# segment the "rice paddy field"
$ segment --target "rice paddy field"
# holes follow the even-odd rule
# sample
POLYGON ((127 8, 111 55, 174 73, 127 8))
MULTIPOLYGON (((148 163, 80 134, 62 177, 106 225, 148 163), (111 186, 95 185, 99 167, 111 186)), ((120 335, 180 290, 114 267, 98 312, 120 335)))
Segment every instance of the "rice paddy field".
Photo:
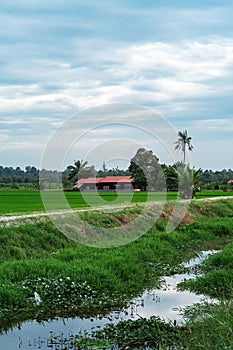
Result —
MULTIPOLYGON (((112 192, 100 192, 99 194, 90 192, 80 193, 82 192, 64 192, 65 196, 71 208, 79 208, 86 207, 95 205, 99 205, 100 202, 99 197, 100 196, 102 205, 114 204, 117 199, 117 204, 126 202, 141 203, 148 201, 157 201, 165 198, 168 200, 173 200, 177 198, 177 192, 171 192, 164 193, 160 192, 153 192, 149 193, 143 192, 137 192, 133 193, 125 192, 118 193, 112 192)), ((40 191, 34 190, 0 190, 0 214, 26 213, 38 211, 44 211, 44 206, 41 197, 40 191)), ((233 191, 224 192, 220 190, 214 191, 204 191, 197 193, 196 199, 201 198, 227 196, 233 196, 233 191)), ((51 198, 54 197, 56 202, 56 191, 50 191, 51 198)), ((57 209, 63 209, 62 206, 57 209)))

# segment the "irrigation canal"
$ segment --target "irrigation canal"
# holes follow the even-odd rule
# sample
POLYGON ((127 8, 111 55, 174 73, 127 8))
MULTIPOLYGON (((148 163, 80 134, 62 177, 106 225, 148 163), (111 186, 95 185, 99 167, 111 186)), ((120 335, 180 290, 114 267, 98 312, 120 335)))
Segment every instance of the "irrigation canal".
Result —
POLYGON ((134 320, 141 317, 146 318, 153 316, 158 316, 166 320, 176 321, 177 324, 184 323, 181 312, 181 308, 200 302, 204 300, 209 300, 203 295, 198 295, 185 291, 177 291, 177 284, 185 279, 195 278, 196 275, 192 272, 192 268, 200 263, 211 254, 215 253, 215 251, 206 251, 201 253, 196 257, 183 265, 191 270, 187 273, 172 276, 164 276, 162 286, 160 289, 145 290, 143 294, 130 301, 128 308, 123 310, 115 310, 105 317, 101 317, 82 319, 78 317, 74 318, 52 320, 48 322, 39 323, 35 320, 26 322, 16 327, 4 334, 0 335, 0 349, 15 350, 19 349, 24 350, 31 350, 39 349, 44 350, 52 349, 56 350, 65 349, 64 344, 61 346, 61 339, 69 338, 73 334, 77 334, 83 330, 91 331, 94 328, 101 328, 108 323, 116 323, 122 320, 130 319, 134 320), (51 337, 60 339, 60 344, 52 345, 50 341, 51 337))

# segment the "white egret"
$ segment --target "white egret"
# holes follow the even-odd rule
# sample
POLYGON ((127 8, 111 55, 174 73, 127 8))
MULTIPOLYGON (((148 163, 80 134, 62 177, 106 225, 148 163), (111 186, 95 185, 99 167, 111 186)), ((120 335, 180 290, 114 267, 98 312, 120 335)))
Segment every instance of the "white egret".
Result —
POLYGON ((37 305, 40 305, 41 301, 42 301, 40 296, 35 290, 34 295, 35 301, 37 305))

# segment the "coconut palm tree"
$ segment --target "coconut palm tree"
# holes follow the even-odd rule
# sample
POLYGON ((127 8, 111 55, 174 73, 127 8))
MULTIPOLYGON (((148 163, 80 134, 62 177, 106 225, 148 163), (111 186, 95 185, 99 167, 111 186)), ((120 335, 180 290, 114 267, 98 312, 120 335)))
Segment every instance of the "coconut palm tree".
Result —
POLYGON ((88 162, 87 161, 83 162, 83 160, 76 160, 78 161, 74 161, 74 165, 71 165, 67 166, 68 173, 67 178, 68 180, 72 180, 77 181, 79 178, 80 173, 86 166, 88 162))
POLYGON ((176 147, 175 145, 175 150, 181 150, 183 154, 183 162, 185 165, 186 148, 190 151, 194 148, 191 144, 191 141, 192 137, 188 136, 187 130, 182 131, 184 132, 179 131, 178 134, 178 138, 176 142, 175 141, 176 147))

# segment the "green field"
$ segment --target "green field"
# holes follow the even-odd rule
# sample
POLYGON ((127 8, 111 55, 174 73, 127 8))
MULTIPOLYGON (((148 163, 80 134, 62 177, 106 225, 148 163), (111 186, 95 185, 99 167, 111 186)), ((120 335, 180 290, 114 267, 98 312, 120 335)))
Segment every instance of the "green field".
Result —
MULTIPOLYGON (((164 199, 165 194, 160 192, 149 193, 149 198, 147 192, 139 192, 133 193, 123 192, 119 193, 109 192, 101 192, 99 197, 98 193, 87 192, 83 193, 77 192, 64 192, 68 202, 72 208, 79 208, 97 205, 97 206, 109 204, 117 204, 129 202, 138 203, 146 202, 147 200, 154 201, 164 199)), ((0 214, 8 214, 40 211, 44 211, 43 203, 41 198, 40 191, 32 190, 0 190, 0 214)), ((197 193, 197 198, 202 198, 220 196, 233 196, 233 191, 224 192, 219 190, 214 191, 205 191, 197 193)), ((56 204, 57 191, 49 191, 51 198, 57 206, 56 209, 63 209, 63 205, 56 204)), ((173 200, 177 198, 177 192, 167 192, 166 196, 167 200, 173 200)))

